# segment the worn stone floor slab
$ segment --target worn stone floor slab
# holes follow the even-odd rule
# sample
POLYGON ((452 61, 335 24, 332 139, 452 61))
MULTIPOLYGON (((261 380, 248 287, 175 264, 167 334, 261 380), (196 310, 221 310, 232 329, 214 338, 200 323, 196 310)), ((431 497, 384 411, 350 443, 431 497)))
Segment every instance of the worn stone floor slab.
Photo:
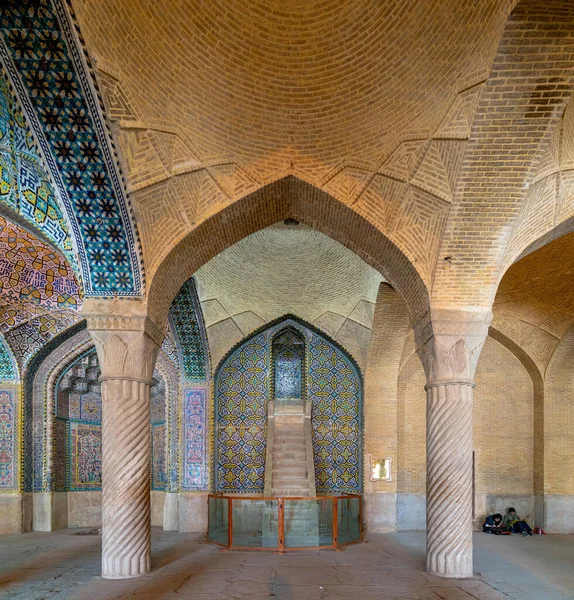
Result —
POLYGON ((339 552, 308 552, 280 555, 258 552, 226 552, 203 542, 200 535, 153 531, 153 572, 136 580, 110 581, 100 578, 100 536, 73 536, 77 529, 58 532, 0 536, 0 598, 23 600, 110 600, 120 598, 166 600, 172 599, 215 600, 531 600, 574 600, 574 536, 498 537, 475 533, 475 578, 463 580, 446 580, 426 574, 424 570, 424 532, 408 532, 370 535, 365 543, 339 552))

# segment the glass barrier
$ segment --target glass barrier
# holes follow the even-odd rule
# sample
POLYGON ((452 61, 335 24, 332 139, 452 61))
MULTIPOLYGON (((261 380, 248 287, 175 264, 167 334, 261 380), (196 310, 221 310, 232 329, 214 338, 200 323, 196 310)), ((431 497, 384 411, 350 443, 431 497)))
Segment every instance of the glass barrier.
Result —
POLYGON ((361 528, 360 524, 361 518, 361 498, 357 497, 346 497, 337 499, 338 506, 337 510, 338 530, 338 544, 342 545, 360 541, 361 533, 361 528))
POLYGON ((321 496, 309 498, 277 498, 254 496, 235 496, 219 494, 209 494, 209 512, 208 541, 233 549, 258 550, 275 550, 280 552, 299 549, 308 549, 335 548, 342 545, 360 542, 362 538, 362 497, 358 495, 332 496, 321 496))
POLYGON ((232 503, 232 543, 232 547, 256 548, 278 548, 279 500, 270 500, 234 499, 232 503))
POLYGON ((228 499, 225 497, 210 496, 208 507, 208 539, 215 543, 227 546, 229 542, 228 537, 229 532, 228 523, 228 499))

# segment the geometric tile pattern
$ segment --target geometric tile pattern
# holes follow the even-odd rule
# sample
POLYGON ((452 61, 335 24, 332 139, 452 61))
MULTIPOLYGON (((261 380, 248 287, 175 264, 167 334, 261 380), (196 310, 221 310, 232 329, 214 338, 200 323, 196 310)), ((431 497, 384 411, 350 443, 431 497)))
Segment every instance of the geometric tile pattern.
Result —
POLYGON ((53 424, 53 456, 52 479, 52 487, 53 491, 66 491, 67 487, 66 483, 68 476, 68 472, 67 455, 69 454, 68 445, 68 420, 55 417, 53 424))
POLYGON ((208 395, 206 386, 196 385, 192 386, 185 386, 183 390, 183 422, 182 443, 183 459, 181 479, 181 489, 185 491, 203 491, 207 489, 209 478, 207 456, 207 403, 208 395))
POLYGON ((6 304, 8 300, 42 307, 75 310, 81 307, 82 299, 81 288, 69 262, 47 245, 31 234, 0 216, 0 297, 2 304, 6 304))
POLYGON ((18 380, 18 368, 11 350, 2 336, 0 336, 0 381, 13 380, 18 380))
POLYGON ((33 3, 10 0, 0 19, 0 60, 4 66, 46 162, 48 171, 63 203, 77 246, 86 294, 104 295, 108 294, 141 295, 143 267, 138 252, 138 240, 127 197, 123 188, 117 162, 99 101, 94 91, 95 82, 89 73, 83 51, 77 44, 68 10, 61 0, 43 0, 33 3))
POLYGON ((215 413, 217 437, 216 444, 215 469, 216 492, 251 493, 263 492, 265 471, 265 457, 267 441, 267 406, 269 378, 268 338, 264 332, 251 338, 228 356, 218 369, 215 382, 215 413))
POLYGON ((152 449, 151 456, 151 486, 153 490, 165 491, 167 483, 166 446, 166 425, 165 424, 156 424, 152 425, 151 434, 151 445, 152 449))
POLYGON ((271 365, 275 362, 272 352, 277 349, 279 364, 288 344, 292 348, 295 341, 305 341, 305 360, 296 360, 308 372, 302 374, 300 368, 289 374, 289 394, 303 385, 303 396, 310 398, 312 405, 313 448, 317 492, 324 493, 362 491, 362 385, 360 371, 348 354, 312 327, 289 315, 269 324, 232 350, 222 362, 215 376, 214 413, 216 422, 215 457, 215 490, 238 493, 257 493, 263 491, 265 464, 267 417, 267 402, 272 389, 277 386, 271 365))
POLYGON ((6 71, 0 63, 0 201, 10 207, 45 234, 66 256, 70 261, 74 261, 72 246, 67 224, 62 214, 49 177, 44 170, 33 135, 17 100, 8 84, 6 71))
POLYGON ((53 339, 56 335, 82 320, 81 315, 73 311, 56 311, 53 313, 48 313, 35 318, 5 333, 5 337, 11 348, 21 369, 25 367, 30 360, 36 353, 40 351, 47 342, 53 339))
POLYGON ((316 488, 318 493, 344 492, 355 493, 362 491, 362 423, 361 380, 358 370, 347 356, 338 348, 316 333, 311 333, 309 340, 309 397, 312 402, 312 422, 316 488))
POLYGON ((302 394, 304 389, 305 343, 303 338, 292 330, 288 329, 273 339, 272 353, 273 359, 273 364, 274 394, 275 398, 303 398, 302 394))
POLYGON ((181 354, 183 368, 182 377, 189 381, 205 381, 208 372, 207 355, 206 349, 207 345, 202 325, 202 318, 197 299, 197 294, 193 278, 183 285, 173 302, 170 311, 170 317, 181 354))
POLYGON ((18 469, 17 432, 18 422, 18 389, 2 388, 0 391, 0 491, 13 491, 18 489, 17 475, 18 469))
POLYGON ((161 350, 162 354, 168 359, 177 370, 179 370, 179 355, 176 343, 171 326, 169 322, 164 339, 162 343, 161 350))
POLYGON ((101 445, 102 441, 101 434, 101 425, 68 422, 70 446, 69 451, 70 458, 69 463, 69 491, 96 490, 101 489, 101 462, 102 458, 101 445))

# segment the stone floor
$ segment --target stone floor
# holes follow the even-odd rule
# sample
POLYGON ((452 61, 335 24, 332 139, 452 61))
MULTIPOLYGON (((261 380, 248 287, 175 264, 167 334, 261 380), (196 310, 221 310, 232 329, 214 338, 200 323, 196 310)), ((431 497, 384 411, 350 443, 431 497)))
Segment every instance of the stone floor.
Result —
POLYGON ((310 552, 285 554, 224 552, 213 546, 201 542, 199 535, 170 533, 153 530, 153 573, 135 580, 107 581, 99 577, 100 536, 72 535, 77 529, 52 533, 0 536, 0 598, 21 600, 64 599, 97 600, 121 598, 144 599, 243 600, 372 600, 488 600, 492 599, 541 600, 574 599, 574 536, 498 537, 475 533, 475 565, 477 577, 466 580, 445 580, 427 575, 424 571, 424 533, 416 532, 371 535, 366 543, 338 552, 310 552))

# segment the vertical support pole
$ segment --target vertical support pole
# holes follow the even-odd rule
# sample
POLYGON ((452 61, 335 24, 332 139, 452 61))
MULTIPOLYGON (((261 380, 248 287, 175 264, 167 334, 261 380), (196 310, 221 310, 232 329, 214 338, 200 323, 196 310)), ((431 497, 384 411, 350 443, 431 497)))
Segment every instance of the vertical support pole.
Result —
POLYGON ((278 498, 278 509, 279 513, 278 518, 278 545, 280 553, 284 553, 284 539, 285 533, 284 510, 284 498, 278 498))
POLYGON ((232 504, 233 498, 228 496, 228 550, 232 550, 233 534, 233 513, 232 504))
POLYGON ((333 497, 332 502, 333 500, 333 512, 332 510, 333 518, 333 525, 332 529, 333 535, 333 547, 338 549, 338 502, 337 497, 333 497))

